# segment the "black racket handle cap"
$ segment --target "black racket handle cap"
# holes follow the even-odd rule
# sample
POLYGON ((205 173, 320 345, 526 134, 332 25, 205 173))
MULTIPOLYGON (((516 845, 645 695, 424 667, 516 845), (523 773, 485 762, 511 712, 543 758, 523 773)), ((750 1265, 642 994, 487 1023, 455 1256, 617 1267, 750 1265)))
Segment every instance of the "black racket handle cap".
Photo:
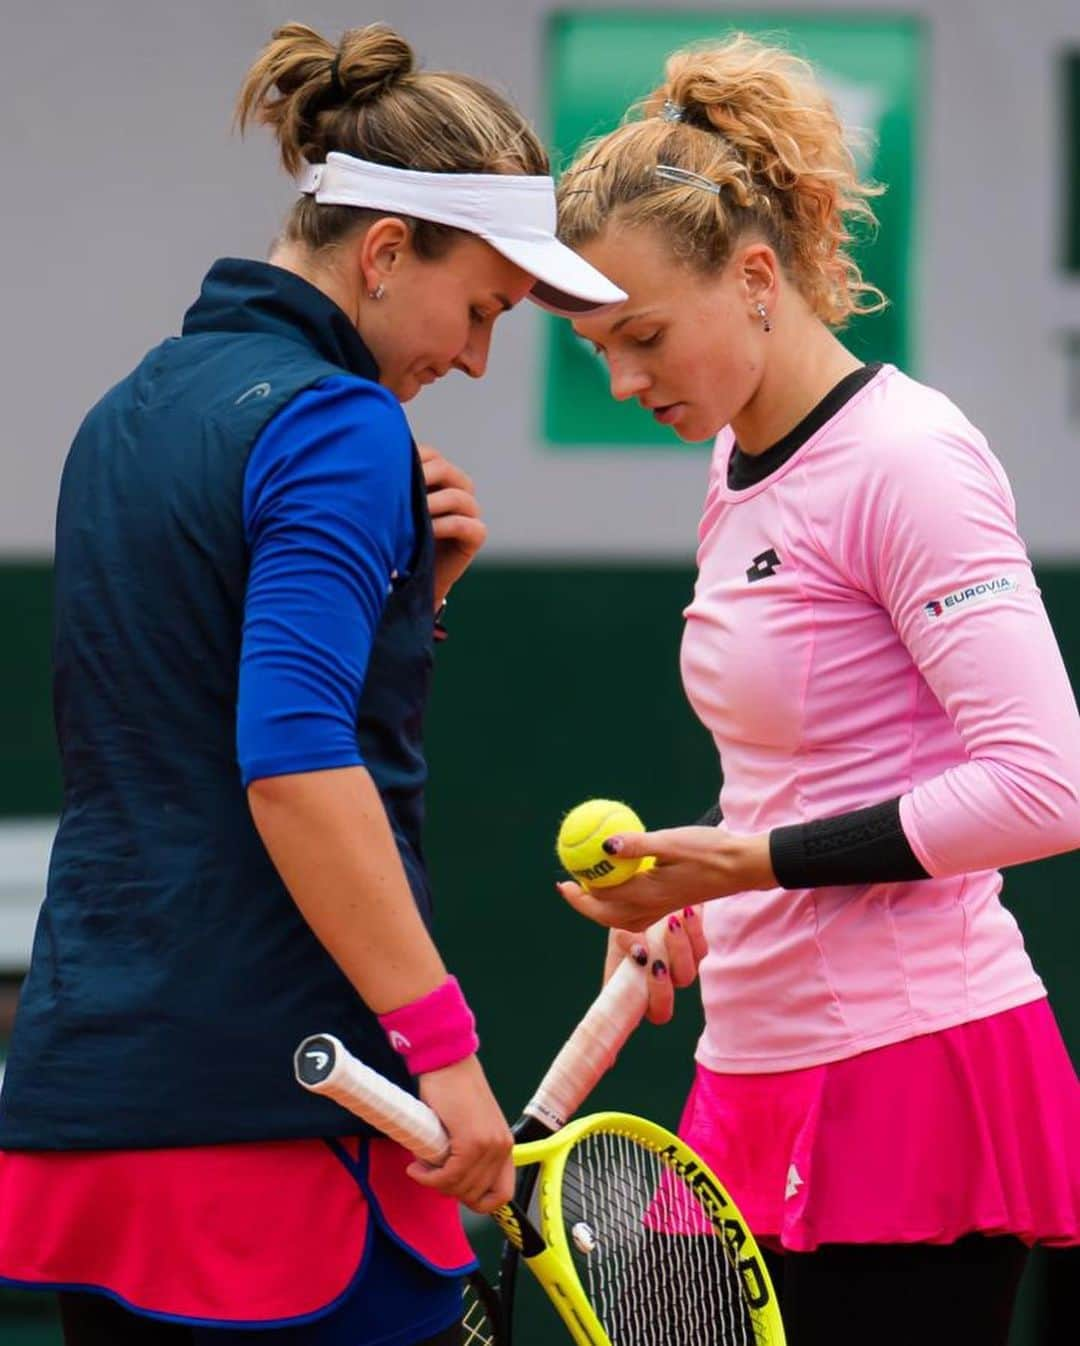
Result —
POLYGON ((311 1086, 317 1085, 325 1081, 334 1069, 336 1062, 336 1044, 324 1035, 314 1035, 305 1039, 296 1050, 294 1061, 296 1076, 301 1083, 311 1086))

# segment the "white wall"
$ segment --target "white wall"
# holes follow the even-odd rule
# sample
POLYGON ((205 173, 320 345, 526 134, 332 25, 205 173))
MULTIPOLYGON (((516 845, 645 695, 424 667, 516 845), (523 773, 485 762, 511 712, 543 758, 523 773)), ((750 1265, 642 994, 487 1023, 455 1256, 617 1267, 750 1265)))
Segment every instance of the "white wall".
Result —
MULTIPOLYGON (((48 555, 57 477, 66 447, 84 409, 149 346, 176 327, 208 263, 219 254, 262 255, 291 196, 263 133, 244 143, 229 133, 232 97, 249 61, 276 23, 299 16, 335 37, 344 27, 383 18, 399 27, 430 64, 461 68, 499 83, 536 119, 543 112, 543 0, 388 0, 379 5, 271 0, 38 0, 30 6, 3 0, 0 31, 0 408, 0 555, 48 555)), ((1080 284, 1065 285, 1055 271, 1058 248, 1056 56, 1064 45, 1080 46, 1080 6, 1073 0, 917 0, 906 8, 928 20, 929 56, 918 248, 917 373, 947 390, 988 434, 1012 477, 1029 546, 1041 557, 1080 556, 1080 423, 1069 421, 1064 330, 1080 331, 1080 284)), ((478 479, 492 528, 491 555, 616 554, 686 557, 691 552, 704 475, 703 455, 550 454, 538 443, 541 323, 522 311, 505 320, 486 381, 478 385, 453 376, 411 406, 415 429, 464 462, 478 479)), ((755 5, 755 12, 853 11, 851 0, 755 5)), ((860 12, 897 12, 894 0, 864 0, 860 12)), ((680 7, 726 15, 725 7, 689 2, 680 7)))

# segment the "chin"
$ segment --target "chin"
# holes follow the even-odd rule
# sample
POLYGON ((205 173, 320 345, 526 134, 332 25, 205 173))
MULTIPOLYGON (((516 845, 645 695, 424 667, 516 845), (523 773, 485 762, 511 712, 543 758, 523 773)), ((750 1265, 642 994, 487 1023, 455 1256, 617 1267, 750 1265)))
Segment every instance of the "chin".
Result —
POLYGON ((687 418, 672 428, 679 439, 686 443, 693 444, 713 441, 722 427, 711 428, 709 423, 703 418, 687 418))

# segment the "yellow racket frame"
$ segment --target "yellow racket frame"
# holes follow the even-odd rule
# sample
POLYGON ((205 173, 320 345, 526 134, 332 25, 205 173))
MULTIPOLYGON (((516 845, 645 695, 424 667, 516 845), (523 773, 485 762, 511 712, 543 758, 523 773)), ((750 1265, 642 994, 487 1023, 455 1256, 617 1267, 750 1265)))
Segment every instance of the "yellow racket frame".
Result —
MULTIPOLYGON (((732 1199, 705 1163, 672 1132, 643 1118, 609 1111, 575 1120, 547 1138, 514 1146, 513 1161, 518 1169, 535 1165, 539 1168, 535 1191, 535 1219, 546 1246, 541 1253, 521 1256, 547 1293, 577 1346, 612 1346, 609 1338, 590 1304, 576 1271, 562 1215, 561 1188, 568 1155, 575 1143, 594 1133, 621 1135, 652 1150, 657 1157, 693 1187, 719 1235, 724 1237, 736 1258, 736 1265, 744 1285, 757 1346, 784 1346, 785 1336, 775 1294, 758 1246, 732 1199)), ((520 1249, 521 1234, 511 1210, 506 1206, 493 1215, 507 1238, 520 1249)), ((682 1346, 712 1346, 711 1341, 687 1342, 682 1346)))

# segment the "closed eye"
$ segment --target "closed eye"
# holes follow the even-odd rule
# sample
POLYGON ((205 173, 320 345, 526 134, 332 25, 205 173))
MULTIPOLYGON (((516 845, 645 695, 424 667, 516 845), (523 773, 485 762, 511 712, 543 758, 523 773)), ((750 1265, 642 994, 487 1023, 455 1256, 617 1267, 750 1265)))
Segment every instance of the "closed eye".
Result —
POLYGON ((605 353, 605 349, 603 345, 572 330, 573 337, 580 343, 583 348, 586 348, 599 357, 603 357, 605 353))
POLYGON ((658 329, 648 336, 633 338, 635 346, 646 348, 652 347, 658 344, 661 336, 661 331, 658 329))

